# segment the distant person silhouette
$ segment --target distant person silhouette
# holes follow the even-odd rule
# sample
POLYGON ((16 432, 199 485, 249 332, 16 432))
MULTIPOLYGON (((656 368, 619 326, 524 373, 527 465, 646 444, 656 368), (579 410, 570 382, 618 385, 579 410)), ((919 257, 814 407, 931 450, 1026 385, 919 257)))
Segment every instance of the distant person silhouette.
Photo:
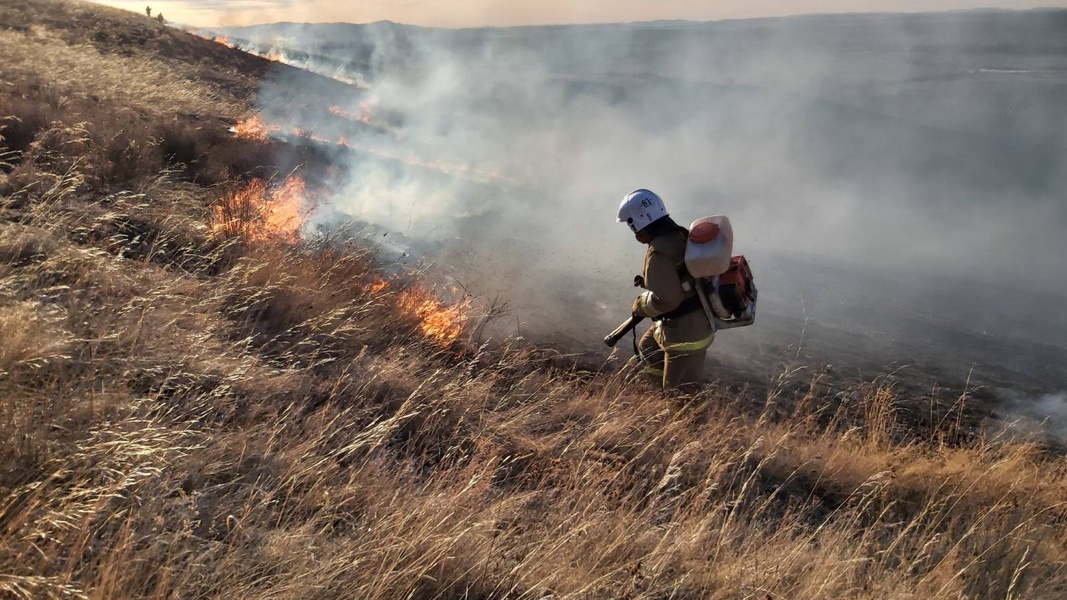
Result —
POLYGON ((148 18, 151 18, 152 14, 151 15, 152 10, 150 6, 146 6, 146 14, 148 18))

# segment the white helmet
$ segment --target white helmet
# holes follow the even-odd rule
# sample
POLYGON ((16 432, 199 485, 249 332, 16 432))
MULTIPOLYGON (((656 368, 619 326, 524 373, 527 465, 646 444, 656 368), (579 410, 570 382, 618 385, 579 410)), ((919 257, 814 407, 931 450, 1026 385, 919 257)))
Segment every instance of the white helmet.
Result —
POLYGON ((626 196, 619 207, 617 222, 625 222, 635 234, 653 222, 663 217, 668 216, 668 212, 661 198, 655 193, 645 189, 639 189, 626 196))

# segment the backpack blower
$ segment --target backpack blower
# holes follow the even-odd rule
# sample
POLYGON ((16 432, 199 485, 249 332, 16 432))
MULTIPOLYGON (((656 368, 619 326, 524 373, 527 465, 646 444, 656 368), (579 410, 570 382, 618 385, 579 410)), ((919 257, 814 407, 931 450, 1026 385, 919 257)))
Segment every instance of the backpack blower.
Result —
MULTIPOLYGON (((685 268, 694 280, 698 299, 713 331, 747 326, 754 323, 758 293, 754 283, 752 271, 744 256, 732 256, 733 233, 729 219, 721 214, 696 220, 691 225, 685 251, 685 268)), ((604 338, 606 346, 614 347, 620 339, 636 327, 644 317, 632 316, 604 338)))

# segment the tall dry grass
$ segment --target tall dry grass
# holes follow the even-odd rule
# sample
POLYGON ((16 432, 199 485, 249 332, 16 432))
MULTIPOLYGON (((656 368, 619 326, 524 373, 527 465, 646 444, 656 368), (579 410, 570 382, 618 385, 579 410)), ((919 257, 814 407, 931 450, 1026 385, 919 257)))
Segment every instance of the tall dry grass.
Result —
POLYGON ((129 106, 152 115, 161 120, 172 119, 175 114, 211 114, 234 118, 242 114, 239 109, 235 110, 234 99, 221 97, 220 91, 192 77, 189 68, 136 54, 128 56, 104 54, 90 43, 70 45, 57 31, 42 25, 32 24, 24 30, 0 29, 0 46, 5 50, 5 75, 13 81, 36 77, 59 93, 69 97, 63 101, 87 100, 105 106, 129 106))
POLYGON ((10 365, 4 418, 19 439, 6 448, 2 506, 4 591, 16 597, 424 597, 724 598, 1055 597, 1064 591, 1064 462, 1033 445, 1004 438, 945 443, 951 435, 910 435, 898 416, 903 403, 885 381, 848 391, 858 408, 813 394, 790 401, 730 396, 713 386, 696 397, 667 397, 614 371, 592 376, 567 369, 548 352, 512 346, 442 351, 393 310, 391 297, 369 292, 376 273, 369 255, 329 245, 254 249, 221 274, 197 276, 62 238, 53 210, 45 223, 31 219, 5 238, 2 289, 44 298, 52 318, 25 316, 31 305, 19 304, 19 322, 54 341, 53 350, 10 365), (62 290, 40 288, 59 272, 62 290))
MULTIPOLYGON (((481 344, 476 314, 463 340, 444 346, 423 334, 416 316, 400 311, 398 287, 385 289, 370 250, 332 239, 294 245, 241 244, 215 239, 207 225, 218 192, 165 161, 166 152, 144 156, 105 150, 144 146, 154 129, 104 119, 78 120, 86 105, 58 100, 48 86, 67 85, 46 73, 36 92, 28 85, 5 98, 41 98, 42 104, 9 101, 16 114, 42 117, 15 132, 21 141, 0 170, 0 555, 0 597, 25 598, 796 598, 1055 598, 1067 595, 1067 461, 1024 436, 983 434, 965 424, 966 395, 927 419, 921 399, 902 397, 885 376, 845 390, 792 372, 768 389, 731 392, 714 382, 696 396, 667 396, 610 363, 564 356, 517 340, 481 344)), ((119 90, 107 97, 108 110, 124 111, 140 101, 119 90)), ((194 111, 215 111, 212 101, 190 96, 175 100, 194 111)))

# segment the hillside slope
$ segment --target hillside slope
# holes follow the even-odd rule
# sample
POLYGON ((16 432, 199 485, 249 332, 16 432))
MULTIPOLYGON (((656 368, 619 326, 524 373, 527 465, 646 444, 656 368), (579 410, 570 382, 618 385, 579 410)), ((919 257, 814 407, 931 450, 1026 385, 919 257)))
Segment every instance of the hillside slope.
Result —
POLYGON ((79 2, 13 0, 0 7, 0 137, 0 465, 0 598, 888 598, 1047 598, 1067 595, 1067 462, 1061 454, 1015 430, 997 436, 976 430, 967 394, 940 404, 936 398, 899 397, 887 379, 872 372, 869 383, 831 392, 820 374, 786 372, 766 388, 733 389, 715 382, 694 398, 664 395, 609 364, 513 341, 481 345, 480 326, 500 307, 443 303, 417 275, 390 276, 369 250, 342 238, 301 241, 277 210, 296 189, 305 203, 337 173, 328 153, 298 136, 284 141, 232 135, 262 80, 286 68, 140 17, 79 2))

